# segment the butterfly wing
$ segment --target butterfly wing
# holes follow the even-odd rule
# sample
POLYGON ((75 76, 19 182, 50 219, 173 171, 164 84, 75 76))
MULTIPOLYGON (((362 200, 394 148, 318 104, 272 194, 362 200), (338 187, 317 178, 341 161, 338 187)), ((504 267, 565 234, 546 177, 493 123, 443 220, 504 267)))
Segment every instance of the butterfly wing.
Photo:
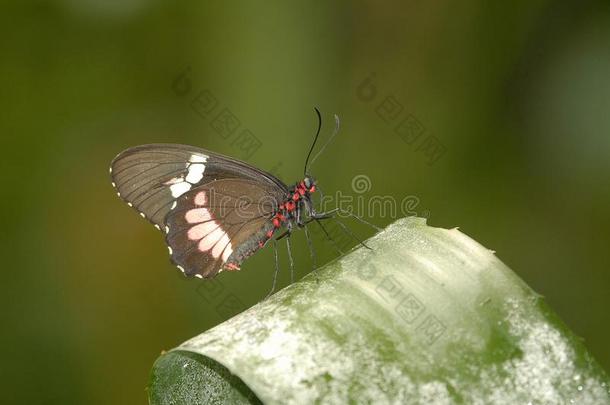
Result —
POLYGON ((287 192, 287 188, 281 181, 270 174, 257 169, 241 161, 196 147, 176 144, 150 144, 133 147, 122 152, 112 161, 110 169, 113 184, 120 198, 139 212, 141 216, 147 219, 159 229, 164 229, 166 216, 179 197, 196 187, 214 180, 232 178, 250 180, 269 193, 281 199, 287 192))
POLYGON ((271 219, 277 209, 277 199, 257 182, 241 178, 215 180, 197 187, 178 198, 176 206, 168 213, 166 220, 167 231, 166 240, 170 251, 171 261, 187 275, 208 278, 213 277, 222 269, 237 270, 243 261, 261 247, 268 239, 267 232, 274 228, 271 219))
POLYGON ((223 269, 237 270, 244 259, 261 247, 267 241, 266 233, 274 228, 271 219, 280 201, 286 197, 288 189, 280 180, 241 161, 196 147, 176 144, 149 144, 126 149, 112 161, 110 169, 113 184, 120 198, 165 233, 171 259, 185 274, 211 278, 223 269))

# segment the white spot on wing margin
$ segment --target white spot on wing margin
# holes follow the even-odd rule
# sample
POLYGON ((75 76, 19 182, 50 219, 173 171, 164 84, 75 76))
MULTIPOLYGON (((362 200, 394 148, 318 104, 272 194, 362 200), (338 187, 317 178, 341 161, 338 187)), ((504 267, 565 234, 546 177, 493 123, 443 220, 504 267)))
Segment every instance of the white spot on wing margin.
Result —
POLYGON ((203 163, 207 162, 208 156, 204 155, 197 155, 193 154, 189 159, 189 162, 194 163, 203 163))

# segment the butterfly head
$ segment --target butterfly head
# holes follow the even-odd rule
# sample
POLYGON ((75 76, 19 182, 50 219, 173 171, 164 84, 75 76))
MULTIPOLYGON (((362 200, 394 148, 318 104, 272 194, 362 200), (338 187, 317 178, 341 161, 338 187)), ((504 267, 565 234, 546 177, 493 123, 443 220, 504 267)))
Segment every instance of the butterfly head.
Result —
POLYGON ((315 179, 311 176, 310 175, 306 175, 302 183, 302 184, 304 188, 307 193, 311 193, 315 192, 316 188, 316 183, 315 179))

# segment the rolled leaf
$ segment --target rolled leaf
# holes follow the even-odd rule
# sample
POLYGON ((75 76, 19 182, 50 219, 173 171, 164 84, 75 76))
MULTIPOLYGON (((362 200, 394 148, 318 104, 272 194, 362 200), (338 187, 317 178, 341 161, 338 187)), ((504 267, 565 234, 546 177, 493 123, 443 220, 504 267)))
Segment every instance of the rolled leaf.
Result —
POLYGON ((148 397, 153 404, 219 402, 281 404, 333 403, 470 404, 610 404, 608 376, 589 355, 583 345, 548 308, 544 301, 490 251, 458 230, 428 227, 423 219, 411 217, 399 220, 366 242, 373 249, 358 248, 240 314, 188 341, 158 359, 153 370, 148 397))

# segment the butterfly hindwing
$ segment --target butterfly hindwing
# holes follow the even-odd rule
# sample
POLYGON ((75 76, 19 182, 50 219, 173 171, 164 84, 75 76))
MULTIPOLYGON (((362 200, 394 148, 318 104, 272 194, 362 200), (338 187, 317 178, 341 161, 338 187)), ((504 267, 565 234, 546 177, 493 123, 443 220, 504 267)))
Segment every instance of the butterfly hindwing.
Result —
POLYGON ((277 209, 277 198, 265 187, 261 187, 260 183, 245 179, 223 179, 210 182, 195 188, 178 198, 176 206, 168 213, 166 221, 166 241, 170 249, 171 259, 186 275, 196 275, 206 278, 213 277, 224 268, 229 269, 238 269, 242 261, 259 248, 265 239, 265 233, 273 227, 271 218, 277 209))

